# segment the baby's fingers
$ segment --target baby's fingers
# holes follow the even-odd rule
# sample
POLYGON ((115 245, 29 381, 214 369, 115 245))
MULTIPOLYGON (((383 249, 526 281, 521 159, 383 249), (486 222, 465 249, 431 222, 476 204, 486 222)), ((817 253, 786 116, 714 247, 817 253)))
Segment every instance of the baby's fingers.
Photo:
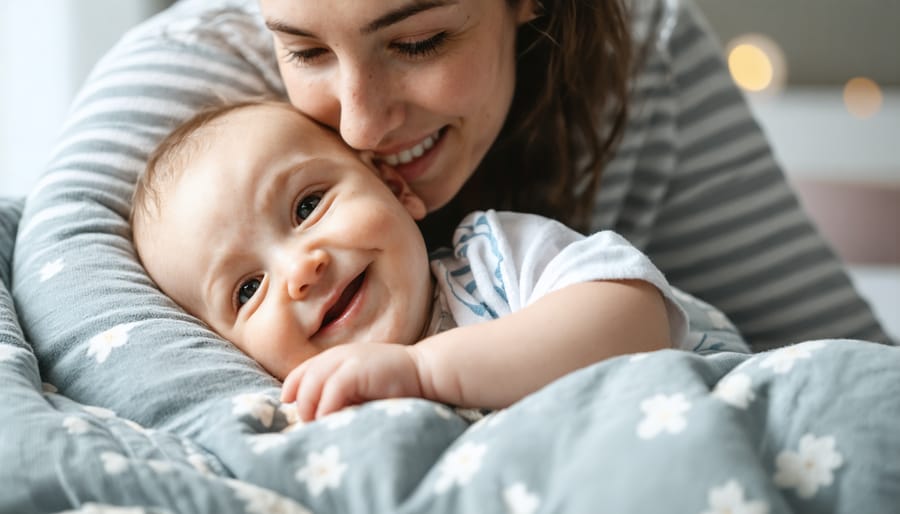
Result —
POLYGON ((360 402, 359 395, 357 389, 356 376, 352 373, 348 373, 345 368, 341 368, 335 373, 331 375, 324 385, 321 394, 315 414, 316 419, 323 417, 349 406, 360 402))
POLYGON ((312 421, 315 417, 324 387, 341 363, 341 360, 325 353, 306 362, 307 367, 303 373, 302 379, 296 389, 297 391, 296 403, 299 416, 305 422, 312 421))
POLYGON ((281 401, 284 403, 290 403, 296 401, 298 389, 306 369, 306 364, 304 363, 291 371, 284 380, 281 391, 281 401))

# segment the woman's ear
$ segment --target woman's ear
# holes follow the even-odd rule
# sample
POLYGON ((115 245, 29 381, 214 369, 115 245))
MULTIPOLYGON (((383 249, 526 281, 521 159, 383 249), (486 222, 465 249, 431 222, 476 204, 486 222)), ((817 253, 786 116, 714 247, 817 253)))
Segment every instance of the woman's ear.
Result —
POLYGON ((412 217, 416 221, 423 219, 427 213, 427 210, 423 200, 411 189, 405 179, 392 167, 384 163, 378 163, 375 167, 379 176, 412 217))

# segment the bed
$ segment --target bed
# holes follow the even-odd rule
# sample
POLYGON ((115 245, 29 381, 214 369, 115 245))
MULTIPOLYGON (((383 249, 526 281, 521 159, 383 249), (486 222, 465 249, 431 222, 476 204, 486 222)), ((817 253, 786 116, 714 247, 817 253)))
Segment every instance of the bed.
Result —
POLYGON ((900 348, 862 341, 816 340, 753 355, 720 351, 713 338, 695 352, 669 350, 610 359, 567 375, 509 408, 486 415, 418 399, 385 400, 347 409, 314 423, 301 423, 291 408, 278 402, 279 384, 250 359, 181 310, 156 289, 135 258, 126 221, 131 190, 148 151, 174 124, 214 97, 283 96, 268 45, 250 17, 239 15, 248 2, 221 0, 218 11, 185 1, 126 36, 95 70, 79 96, 47 172, 27 198, 0 198, 0 416, 4 420, 0 448, 0 512, 231 513, 373 512, 378 513, 691 512, 887 512, 900 502, 900 442, 895 425, 900 416, 900 348), (207 24, 217 30, 184 30, 188 24, 207 24), (182 75, 196 66, 203 74, 182 75))
MULTIPOLYGON (((277 385, 236 352, 208 341, 183 344, 181 362, 167 361, 183 377, 140 387, 122 386, 142 375, 121 376, 104 391, 104 407, 78 402, 62 394, 46 377, 23 334, 8 287, 12 245, 23 201, 0 200, 3 284, 0 288, 0 417, 5 420, 0 451, 0 512, 166 513, 447 512, 464 513, 605 512, 888 512, 900 497, 900 441, 895 430, 900 414, 900 352, 894 347, 858 341, 813 341, 753 355, 711 351, 700 353, 671 350, 614 358, 567 375, 511 407, 485 416, 414 398, 379 401, 344 410, 313 423, 299 422, 291 406, 279 403, 277 385), (241 387, 215 379, 222 374, 243 372, 241 387), (218 366, 191 373, 208 358, 218 366)), ((138 369, 142 360, 156 358, 151 346, 165 337, 151 321, 137 319, 94 334, 82 347, 85 374, 118 357, 138 369), (128 339, 144 330, 157 337, 128 339)), ((67 265, 50 259, 38 281, 65 274, 67 265)))

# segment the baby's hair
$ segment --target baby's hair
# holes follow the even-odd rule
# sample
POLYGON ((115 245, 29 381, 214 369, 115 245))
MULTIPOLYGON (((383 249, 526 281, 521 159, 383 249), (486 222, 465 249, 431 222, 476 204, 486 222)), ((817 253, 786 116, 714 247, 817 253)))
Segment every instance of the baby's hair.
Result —
POLYGON ((132 198, 129 222, 133 230, 147 218, 159 213, 164 189, 172 184, 186 166, 193 152, 202 141, 203 132, 217 119, 246 107, 269 105, 295 110, 290 104, 269 99, 252 99, 243 101, 231 102, 220 101, 205 107, 180 124, 165 137, 160 142, 149 155, 144 169, 136 183, 132 198))
POLYGON ((158 143, 149 155, 144 169, 138 178, 133 192, 129 222, 133 225, 136 219, 151 214, 151 208, 157 211, 160 207, 160 194, 162 186, 177 178, 179 171, 184 167, 185 161, 189 156, 189 148, 196 140, 196 135, 213 121, 233 111, 252 105, 257 105, 260 101, 244 101, 231 103, 218 103, 205 107, 180 124, 158 143))

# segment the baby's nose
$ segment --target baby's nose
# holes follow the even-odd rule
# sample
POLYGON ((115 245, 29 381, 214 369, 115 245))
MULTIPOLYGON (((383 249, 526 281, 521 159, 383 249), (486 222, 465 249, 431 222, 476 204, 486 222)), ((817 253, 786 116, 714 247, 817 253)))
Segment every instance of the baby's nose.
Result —
POLYGON ((288 295, 292 300, 300 301, 306 299, 312 291, 314 286, 324 275, 330 262, 330 255, 325 250, 313 250, 292 257, 287 265, 288 277, 286 284, 288 295))

